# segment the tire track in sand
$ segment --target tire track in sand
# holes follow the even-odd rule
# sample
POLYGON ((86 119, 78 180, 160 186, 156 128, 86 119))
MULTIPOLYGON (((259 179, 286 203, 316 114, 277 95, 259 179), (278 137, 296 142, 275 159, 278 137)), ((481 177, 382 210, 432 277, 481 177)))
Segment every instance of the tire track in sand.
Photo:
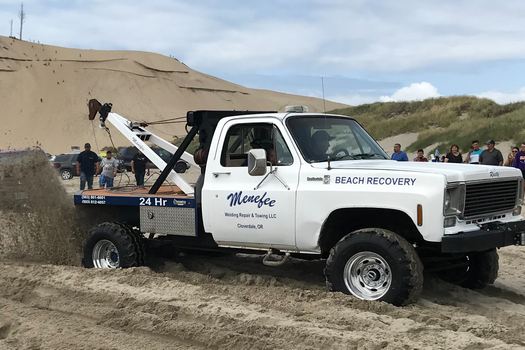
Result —
MULTIPOLYGON (((21 309, 29 308, 50 316, 58 314, 63 318, 83 323, 87 332, 100 333, 99 327, 105 330, 105 338, 118 339, 120 333, 129 333, 131 337, 142 334, 150 341, 150 348, 160 348, 171 340, 176 346, 222 348, 358 348, 371 349, 404 347, 409 348, 520 348, 524 339, 517 321, 523 324, 525 317, 516 312, 513 324, 503 324, 504 318, 490 318, 488 310, 471 309, 473 303, 464 300, 474 297, 481 301, 512 302, 440 283, 437 289, 430 286, 437 295, 427 291, 420 303, 402 309, 382 303, 360 301, 340 294, 326 292, 316 276, 315 263, 294 261, 289 268, 274 270, 261 269, 258 259, 232 257, 222 258, 184 257, 183 264, 169 263, 158 273, 146 268, 110 271, 87 270, 76 267, 4 263, 0 273, 0 284, 8 287, 0 292, 4 301, 0 314, 13 307, 11 301, 21 309), (307 275, 303 281, 300 277, 309 267, 313 269, 311 278, 307 275)), ((43 344, 49 344, 43 331, 43 344)), ((26 318, 22 317, 17 321, 24 324, 26 318)), ((0 344, 13 337, 11 333, 0 344)))

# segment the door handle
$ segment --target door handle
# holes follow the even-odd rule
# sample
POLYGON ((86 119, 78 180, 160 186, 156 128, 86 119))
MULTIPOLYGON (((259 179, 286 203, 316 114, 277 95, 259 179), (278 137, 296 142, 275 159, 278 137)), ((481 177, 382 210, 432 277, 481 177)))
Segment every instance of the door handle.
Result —
POLYGON ((222 174, 223 175, 229 175, 232 173, 230 172, 213 172, 212 175, 213 173, 214 177, 217 177, 222 174))

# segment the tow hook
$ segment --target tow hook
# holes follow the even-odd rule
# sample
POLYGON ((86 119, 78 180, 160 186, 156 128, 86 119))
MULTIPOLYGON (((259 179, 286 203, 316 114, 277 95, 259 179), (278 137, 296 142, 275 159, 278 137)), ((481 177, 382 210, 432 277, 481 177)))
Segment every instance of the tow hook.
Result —
POLYGON ((266 266, 275 267, 283 265, 288 259, 291 253, 287 252, 283 255, 280 252, 280 251, 272 248, 270 248, 264 257, 262 262, 266 266))

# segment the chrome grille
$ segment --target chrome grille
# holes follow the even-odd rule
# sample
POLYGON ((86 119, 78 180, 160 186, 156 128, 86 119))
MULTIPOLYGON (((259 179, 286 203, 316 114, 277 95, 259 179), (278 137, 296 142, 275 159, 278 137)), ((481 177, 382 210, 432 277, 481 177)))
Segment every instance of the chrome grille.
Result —
POLYGON ((519 180, 506 180, 504 181, 495 181, 470 184, 466 183, 466 191, 464 211, 464 217, 467 218, 478 217, 483 215, 499 213, 510 211, 515 207, 518 194, 518 190, 519 180))

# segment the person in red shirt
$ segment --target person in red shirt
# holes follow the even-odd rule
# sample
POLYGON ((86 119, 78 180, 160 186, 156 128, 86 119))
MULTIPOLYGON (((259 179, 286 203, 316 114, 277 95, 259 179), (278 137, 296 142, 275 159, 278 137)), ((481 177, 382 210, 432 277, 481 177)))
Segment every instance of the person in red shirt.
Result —
POLYGON ((415 162, 428 162, 428 160, 424 155, 424 150, 422 149, 418 149, 417 151, 417 155, 414 159, 415 162))

